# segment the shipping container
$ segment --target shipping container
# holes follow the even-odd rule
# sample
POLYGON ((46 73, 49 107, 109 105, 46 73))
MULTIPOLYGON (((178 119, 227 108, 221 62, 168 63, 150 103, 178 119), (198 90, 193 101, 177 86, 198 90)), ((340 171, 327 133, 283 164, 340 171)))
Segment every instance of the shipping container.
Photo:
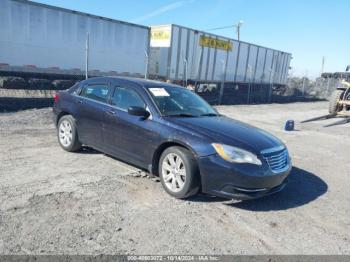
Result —
POLYGON ((0 63, 5 69, 47 72, 84 73, 86 62, 86 45, 88 36, 88 58, 89 70, 96 75, 104 73, 127 75, 143 76, 147 68, 149 48, 149 41, 150 29, 147 27, 66 9, 23 0, 0 0, 0 63))
POLYGON ((263 84, 286 85, 291 58, 291 54, 245 42, 239 41, 209 33, 192 29, 177 25, 167 25, 151 26, 149 72, 150 76, 157 78, 169 79, 175 81, 183 81, 190 80, 198 82, 225 82, 240 83, 263 84))

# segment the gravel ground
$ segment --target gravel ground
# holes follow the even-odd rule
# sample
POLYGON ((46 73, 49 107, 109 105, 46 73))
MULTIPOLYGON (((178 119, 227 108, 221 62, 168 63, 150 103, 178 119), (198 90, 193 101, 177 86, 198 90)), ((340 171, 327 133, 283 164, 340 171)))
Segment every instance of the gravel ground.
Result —
POLYGON ((299 121, 326 113, 327 106, 325 102, 217 107, 221 113, 257 126, 267 130, 284 140, 290 149, 294 165, 289 185, 280 193, 262 199, 244 202, 227 200, 201 195, 186 201, 174 199, 165 193, 160 184, 138 169, 98 152, 88 149, 80 153, 69 153, 62 150, 56 140, 54 127, 51 121, 51 109, 29 110, 20 112, 0 114, 0 254, 211 254, 350 254, 350 160, 350 124, 324 128, 324 124, 334 122, 330 120, 299 124, 299 121), (283 131, 284 122, 288 119, 296 119, 298 131, 290 132, 283 131))

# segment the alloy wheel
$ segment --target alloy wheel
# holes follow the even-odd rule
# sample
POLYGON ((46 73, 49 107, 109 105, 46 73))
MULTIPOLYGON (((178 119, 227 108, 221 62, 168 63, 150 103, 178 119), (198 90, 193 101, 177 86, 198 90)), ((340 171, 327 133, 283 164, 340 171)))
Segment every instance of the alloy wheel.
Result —
POLYGON ((61 144, 65 147, 67 147, 71 145, 73 137, 72 128, 72 127, 69 121, 65 120, 64 120, 60 123, 59 130, 59 140, 61 144))
POLYGON ((164 159, 162 163, 162 174, 165 186, 171 191, 174 192, 178 192, 182 190, 185 184, 186 178, 186 171, 183 159, 178 155, 174 153, 169 153, 164 159))

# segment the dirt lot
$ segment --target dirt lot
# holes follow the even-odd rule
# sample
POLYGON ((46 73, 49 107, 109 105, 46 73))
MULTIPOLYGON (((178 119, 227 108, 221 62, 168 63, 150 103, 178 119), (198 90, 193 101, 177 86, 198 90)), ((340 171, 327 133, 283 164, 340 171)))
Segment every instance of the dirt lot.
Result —
POLYGON ((327 103, 306 103, 241 106, 222 106, 217 108, 222 113, 265 129, 283 139, 289 147, 295 167, 288 185, 284 191, 272 196, 248 202, 228 201, 202 195, 187 201, 177 200, 167 195, 159 183, 147 177, 140 176, 139 170, 105 155, 91 150, 80 153, 67 153, 58 146, 51 118, 51 109, 32 110, 0 114, 0 253, 11 254, 156 254, 326 254, 350 254, 350 124, 325 128, 321 126, 334 120, 300 124, 301 120, 326 113, 327 103), (284 122, 288 119, 296 119, 298 132, 283 132, 284 122))

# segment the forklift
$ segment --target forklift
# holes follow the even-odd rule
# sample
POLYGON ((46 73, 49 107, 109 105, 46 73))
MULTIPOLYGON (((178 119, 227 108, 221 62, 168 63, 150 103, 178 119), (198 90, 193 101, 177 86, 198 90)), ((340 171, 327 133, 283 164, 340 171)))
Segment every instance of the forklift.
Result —
POLYGON ((325 78, 329 77, 334 78, 339 80, 338 85, 336 89, 333 93, 329 101, 329 114, 335 115, 339 115, 350 116, 350 74, 349 69, 350 71, 350 65, 346 67, 346 72, 340 72, 332 74, 326 73, 321 76, 325 78))
POLYGON ((323 73, 320 77, 327 79, 333 79, 337 80, 337 85, 336 89, 332 94, 329 100, 329 106, 328 108, 329 114, 322 116, 302 121, 302 123, 320 120, 333 118, 338 117, 342 118, 341 120, 331 124, 324 126, 326 127, 341 124, 345 124, 350 122, 350 65, 348 65, 345 72, 327 73, 323 73))

